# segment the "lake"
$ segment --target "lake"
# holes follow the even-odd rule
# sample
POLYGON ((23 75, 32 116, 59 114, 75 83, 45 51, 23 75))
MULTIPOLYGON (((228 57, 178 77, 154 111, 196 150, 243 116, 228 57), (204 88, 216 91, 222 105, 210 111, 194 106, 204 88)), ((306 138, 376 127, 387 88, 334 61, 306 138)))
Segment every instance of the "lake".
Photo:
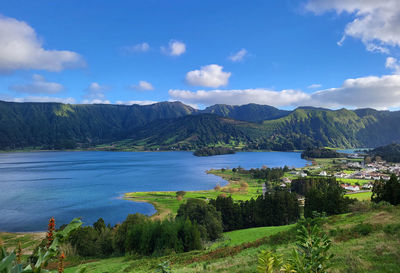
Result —
POLYGON ((82 217, 84 224, 93 224, 100 216, 108 223, 113 225, 124 220, 128 214, 137 212, 150 215, 156 211, 151 204, 128 201, 120 198, 125 192, 144 191, 155 191, 202 190, 211 189, 218 183, 222 185, 225 183, 221 178, 204 172, 210 169, 241 167, 246 168, 259 168, 265 165, 269 167, 291 166, 298 167, 304 166, 308 162, 300 158, 300 153, 288 152, 242 152, 231 155, 224 155, 209 157, 194 157, 191 152, 84 152, 50 152, 4 153, 0 154, 0 231, 21 232, 46 230, 48 219, 53 216, 56 220, 57 226, 67 223, 75 217, 82 217))

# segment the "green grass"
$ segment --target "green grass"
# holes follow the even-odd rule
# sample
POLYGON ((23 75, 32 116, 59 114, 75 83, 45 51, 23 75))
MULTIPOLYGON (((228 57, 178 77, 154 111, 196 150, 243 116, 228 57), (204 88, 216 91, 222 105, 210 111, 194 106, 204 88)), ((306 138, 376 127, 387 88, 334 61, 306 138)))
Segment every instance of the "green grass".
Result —
POLYGON ((220 170, 211 170, 207 173, 211 175, 218 175, 229 182, 229 184, 217 190, 216 189, 200 191, 187 191, 182 200, 178 200, 175 191, 167 192, 162 191, 154 192, 134 192, 125 194, 124 198, 134 201, 148 202, 154 205, 157 211, 153 218, 163 218, 170 214, 175 215, 180 205, 188 199, 193 198, 207 200, 216 198, 220 195, 223 194, 227 196, 231 196, 235 201, 244 200, 248 200, 252 198, 255 198, 262 193, 262 180, 252 179, 250 175, 236 173, 228 169, 224 171, 220 170), (247 183, 247 187, 243 188, 243 183, 247 183))
POLYGON ((364 201, 370 201, 371 199, 372 192, 362 192, 362 193, 346 194, 345 196, 352 198, 358 199, 358 200, 362 201, 366 200, 364 201))
POLYGON ((357 182, 360 186, 361 185, 367 184, 373 181, 371 180, 358 179, 342 178, 337 178, 337 181, 350 184, 353 185, 355 185, 357 182))
MULTIPOLYGON (((154 272, 157 265, 164 261, 172 261, 173 273, 226 272, 235 273, 256 272, 257 260, 259 252, 264 249, 275 250, 287 259, 293 248, 293 243, 286 243, 278 245, 260 244, 246 244, 265 236, 269 236, 281 231, 289 230, 290 226, 265 227, 229 232, 224 234, 227 244, 200 251, 178 254, 162 257, 140 257, 130 256, 98 260, 87 264, 88 272, 139 272, 154 272), (246 246, 240 243, 245 242, 246 246)), ((383 231, 389 225, 400 225, 400 206, 372 210, 365 212, 350 213, 328 217, 323 227, 327 233, 339 229, 347 231, 362 223, 373 225, 373 230, 368 236, 350 232, 348 238, 330 235, 332 242, 332 247, 330 253, 334 254, 332 261, 332 268, 329 272, 335 273, 348 272, 356 273, 367 272, 400 272, 400 250, 399 246, 400 234, 390 234, 383 231)), ((76 268, 66 268, 66 273, 72 273, 76 268)))
POLYGON ((273 235, 279 232, 286 231, 295 226, 293 225, 288 225, 284 226, 278 226, 268 227, 252 228, 232 231, 230 232, 225 232, 222 239, 211 246, 211 250, 222 246, 236 246, 244 243, 249 242, 255 241, 264 237, 273 235))
POLYGON ((19 243, 21 243, 21 247, 23 250, 23 256, 25 256, 30 255, 36 246, 40 244, 41 240, 45 238, 45 234, 44 232, 32 233, 12 233, 0 232, 0 240, 5 248, 9 251, 12 251, 17 248, 19 243))

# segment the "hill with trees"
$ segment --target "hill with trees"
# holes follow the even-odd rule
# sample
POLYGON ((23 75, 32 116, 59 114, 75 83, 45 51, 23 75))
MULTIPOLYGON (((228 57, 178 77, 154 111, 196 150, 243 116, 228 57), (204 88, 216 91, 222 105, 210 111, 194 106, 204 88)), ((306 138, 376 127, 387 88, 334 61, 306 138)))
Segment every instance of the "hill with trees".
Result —
POLYGON ((258 150, 286 150, 305 149, 309 147, 334 147, 349 148, 382 146, 394 142, 400 142, 400 112, 380 111, 369 109, 349 110, 343 109, 335 110, 307 107, 301 107, 291 111, 280 110, 270 106, 252 104, 240 106, 218 105, 209 107, 204 110, 198 110, 178 102, 163 102, 145 106, 135 105, 77 105, 54 103, 17 103, 0 101, 0 150, 10 150, 27 148, 40 149, 67 149, 96 147, 100 145, 110 145, 111 149, 142 149, 147 150, 170 149, 193 150, 209 146, 224 146, 258 150))
POLYGON ((393 143, 385 146, 378 147, 370 151, 368 154, 374 158, 380 157, 382 159, 389 162, 396 162, 396 163, 400 162, 400 144, 393 143))

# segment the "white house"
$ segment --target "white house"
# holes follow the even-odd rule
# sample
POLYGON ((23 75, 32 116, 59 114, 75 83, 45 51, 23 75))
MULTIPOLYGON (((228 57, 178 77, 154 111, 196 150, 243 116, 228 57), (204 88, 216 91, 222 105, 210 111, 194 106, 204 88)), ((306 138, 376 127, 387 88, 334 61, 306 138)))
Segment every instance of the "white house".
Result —
POLYGON ((346 186, 345 189, 349 191, 359 191, 360 190, 359 186, 346 186))
POLYGON ((322 171, 318 174, 321 176, 327 176, 327 175, 326 171, 322 171))

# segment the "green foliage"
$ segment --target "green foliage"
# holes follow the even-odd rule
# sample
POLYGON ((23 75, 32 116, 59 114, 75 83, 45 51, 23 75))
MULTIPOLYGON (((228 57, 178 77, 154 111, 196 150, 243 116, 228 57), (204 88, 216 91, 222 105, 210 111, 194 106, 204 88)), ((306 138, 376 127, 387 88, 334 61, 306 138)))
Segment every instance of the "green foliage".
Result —
POLYGON ((318 224, 314 225, 300 225, 297 231, 297 236, 296 245, 291 254, 290 260, 289 258, 287 262, 284 262, 283 256, 267 250, 262 251, 258 259, 258 265, 257 270, 261 273, 289 272, 296 273, 325 273, 329 267, 329 263, 333 256, 328 253, 331 246, 331 242, 327 235, 323 233, 318 224))
POLYGON ((383 201, 387 202, 393 205, 397 205, 400 204, 400 182, 396 175, 394 174, 393 173, 388 181, 381 180, 379 181, 375 181, 374 184, 372 191, 372 195, 371 200, 376 203, 382 202, 383 201))
POLYGON ((209 204, 202 200, 196 199, 188 199, 186 203, 181 205, 177 213, 177 218, 185 219, 189 219, 194 223, 198 224, 202 229, 202 238, 209 240, 215 240, 219 238, 223 230, 221 222, 221 215, 216 209, 213 205, 209 204))
POLYGON ((291 262, 293 265, 295 272, 300 273, 307 273, 311 272, 320 273, 326 272, 329 267, 329 261, 332 259, 333 255, 329 255, 328 252, 331 246, 331 242, 327 235, 323 233, 321 229, 317 224, 313 226, 301 226, 298 232, 297 240, 296 245, 296 249, 293 250, 291 262))
POLYGON ((158 265, 156 271, 155 269, 155 273, 171 273, 172 271, 170 263, 167 261, 164 262, 158 265))
POLYGON ((370 151, 369 154, 374 158, 379 157, 384 160, 390 162, 400 162, 400 144, 393 143, 385 146, 378 147, 370 151))
POLYGON ((284 264, 284 262, 282 256, 271 251, 263 250, 260 254, 258 258, 258 262, 257 271, 260 273, 277 273, 282 272, 293 273, 297 272, 293 269, 293 266, 289 264, 284 264))
POLYGON ((241 106, 232 106, 220 105, 210 107, 203 111, 194 109, 179 102, 166 102, 143 106, 135 105, 130 106, 118 105, 68 105, 57 103, 16 103, 0 101, 0 150, 7 150, 28 147, 47 149, 68 149, 93 147, 97 145, 120 141, 121 147, 110 146, 110 149, 131 149, 138 146, 144 149, 196 149, 213 145, 254 149, 285 150, 303 149, 310 147, 374 147, 399 141, 400 127, 392 125, 400 122, 400 116, 397 112, 379 111, 368 109, 351 111, 344 109, 334 111, 320 108, 299 108, 292 111, 283 111, 272 107, 252 104, 241 106))
POLYGON ((301 158, 337 158, 341 157, 340 153, 336 152, 335 150, 322 148, 311 148, 309 147, 301 153, 301 158))
POLYGON ((193 155, 198 156, 210 156, 228 154, 235 154, 235 150, 229 148, 223 147, 203 147, 203 148, 196 150, 193 154, 193 155))
POLYGON ((228 231, 253 227, 286 225, 297 221, 300 216, 299 204, 296 194, 283 190, 270 191, 266 196, 260 195, 256 200, 252 199, 247 201, 236 202, 235 203, 231 197, 224 197, 220 196, 210 202, 221 214, 224 231, 228 231))
POLYGON ((154 221, 143 215, 138 213, 136 214, 128 215, 124 222, 113 229, 104 225, 104 221, 101 219, 94 224, 94 227, 90 226, 80 228, 73 232, 70 237, 69 241, 76 249, 79 256, 86 257, 107 256, 130 253, 148 256, 160 256, 175 253, 185 252, 202 248, 202 243, 200 233, 200 227, 196 224, 187 219, 168 219, 161 221, 154 221))
MULTIPOLYGON (((76 218, 71 221, 65 228, 54 233, 54 239, 49 247, 40 247, 37 252, 35 259, 36 263, 30 263, 23 268, 23 264, 18 264, 16 258, 15 251, 10 254, 2 247, 0 249, 0 273, 50 273, 51 271, 44 269, 52 259, 58 257, 60 253, 60 244, 68 238, 69 234, 81 226, 82 222, 76 218)), ((78 269, 77 273, 82 273, 86 269, 82 268, 78 269)))
POLYGON ((292 191, 305 196, 305 200, 304 213, 305 217, 313 217, 313 212, 317 212, 321 213, 324 212, 328 215, 338 214, 347 212, 349 209, 349 205, 355 201, 345 196, 345 191, 334 178, 300 178, 292 181, 291 186, 292 191))

